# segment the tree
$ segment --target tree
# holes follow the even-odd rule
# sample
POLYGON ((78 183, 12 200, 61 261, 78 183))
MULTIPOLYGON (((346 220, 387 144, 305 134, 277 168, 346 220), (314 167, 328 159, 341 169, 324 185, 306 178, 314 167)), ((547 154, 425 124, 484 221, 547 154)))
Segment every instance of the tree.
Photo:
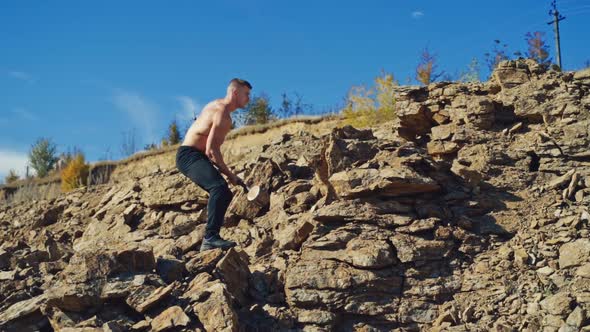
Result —
POLYGON ((127 157, 137 152, 136 143, 136 133, 135 128, 134 128, 129 131, 122 132, 122 139, 120 149, 123 157, 127 157))
POLYGON ((166 140, 168 145, 172 145, 180 143, 181 138, 181 134, 179 133, 178 126, 176 120, 173 120, 170 124, 168 128, 168 131, 166 140))
POLYGON ((467 70, 466 71, 461 73, 459 80, 460 82, 467 83, 480 82, 480 78, 479 74, 480 68, 477 58, 473 58, 468 66, 467 70))
POLYGON ((509 57, 507 54, 507 44, 503 44, 500 40, 494 40, 494 45, 492 51, 484 54, 486 63, 490 73, 491 74, 500 62, 509 59, 509 57))
POLYGON ((292 115, 293 111, 292 106, 293 102, 291 100, 285 92, 283 92, 281 96, 282 98, 281 106, 278 111, 277 113, 279 118, 288 118, 292 115))
POLYGON ((528 46, 528 50, 526 54, 527 58, 533 59, 543 66, 544 68, 548 68, 551 64, 551 60, 549 57, 549 47, 544 40, 545 32, 536 31, 534 32, 529 32, 524 36, 528 46))
POLYGON ((441 77, 444 73, 435 71, 437 70, 436 59, 436 55, 429 52, 428 47, 423 49, 421 56, 420 61, 416 69, 416 77, 417 81, 425 85, 427 85, 441 77))
POLYGON ((253 99, 247 106, 245 110, 246 117, 245 120, 245 125, 261 124, 265 124, 275 119, 275 115, 270 105, 269 97, 263 93, 253 98, 253 99))
POLYGON ((35 170, 38 177, 45 177, 54 166, 58 159, 56 156, 56 145, 52 143, 50 139, 46 138, 39 138, 34 145, 33 144, 29 153, 29 162, 32 168, 35 170))
POLYGON ((4 182, 7 184, 9 184, 16 181, 20 178, 19 176, 14 169, 10 169, 8 174, 5 177, 4 182))

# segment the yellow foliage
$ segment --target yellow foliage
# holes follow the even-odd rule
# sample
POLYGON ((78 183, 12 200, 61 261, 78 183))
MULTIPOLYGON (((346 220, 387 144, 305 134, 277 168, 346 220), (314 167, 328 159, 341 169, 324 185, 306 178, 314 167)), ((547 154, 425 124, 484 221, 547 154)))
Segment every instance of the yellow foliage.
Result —
POLYGON ((398 82, 394 80, 393 75, 384 73, 375 79, 375 88, 369 89, 368 90, 364 87, 353 87, 349 93, 347 105, 342 111, 344 118, 344 122, 358 128, 364 128, 395 119, 395 104, 394 87, 398 85, 398 82))
POLYGON ((86 185, 89 170, 89 166, 85 163, 85 159, 83 154, 79 153, 70 161, 64 169, 61 174, 61 188, 63 192, 67 192, 84 185, 86 185))
POLYGON ((421 83, 425 85, 427 85, 432 82, 431 81, 431 76, 433 67, 433 63, 434 62, 430 61, 429 62, 422 64, 418 65, 417 70, 417 80, 421 83))

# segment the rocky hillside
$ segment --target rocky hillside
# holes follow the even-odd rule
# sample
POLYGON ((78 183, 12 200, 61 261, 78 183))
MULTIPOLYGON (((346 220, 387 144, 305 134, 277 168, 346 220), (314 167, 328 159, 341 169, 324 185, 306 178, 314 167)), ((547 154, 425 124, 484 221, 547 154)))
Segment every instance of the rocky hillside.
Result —
POLYGON ((259 184, 270 192, 270 203, 262 207, 248 202, 238 187, 221 235, 240 243, 237 249, 198 252, 205 225, 207 195, 172 168, 155 169, 145 176, 84 188, 50 201, 31 202, 0 208, 0 331, 496 331, 590 331, 590 115, 590 70, 574 73, 546 72, 534 62, 522 60, 502 63, 489 82, 478 84, 435 83, 427 87, 398 87, 397 94, 398 120, 365 131, 346 126, 334 128, 329 134, 317 136, 307 133, 284 134, 270 144, 259 145, 233 164, 249 185, 259 184))

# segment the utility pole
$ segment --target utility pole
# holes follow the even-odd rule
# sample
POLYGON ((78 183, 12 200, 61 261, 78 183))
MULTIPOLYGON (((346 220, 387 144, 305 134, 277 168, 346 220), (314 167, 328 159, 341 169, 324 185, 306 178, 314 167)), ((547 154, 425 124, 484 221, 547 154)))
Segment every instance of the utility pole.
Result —
POLYGON ((556 51, 557 63, 560 69, 562 68, 561 59, 560 43, 559 28, 559 21, 566 19, 565 18, 565 17, 560 15, 557 9, 556 2, 556 0, 552 0, 552 7, 553 7, 549 12, 549 16, 553 16, 553 20, 547 23, 548 25, 553 24, 554 24, 555 41, 556 47, 556 51))

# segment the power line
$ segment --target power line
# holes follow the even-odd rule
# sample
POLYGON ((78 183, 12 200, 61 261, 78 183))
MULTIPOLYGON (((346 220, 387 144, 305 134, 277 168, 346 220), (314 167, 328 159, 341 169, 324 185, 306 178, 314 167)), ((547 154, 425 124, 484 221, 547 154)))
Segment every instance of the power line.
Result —
POLYGON ((553 21, 546 23, 550 25, 553 24, 554 26, 555 37, 556 49, 557 63, 560 69, 562 68, 561 59, 560 43, 559 26, 559 21, 561 21, 565 19, 565 17, 559 14, 558 10, 557 9, 556 0, 552 0, 552 10, 551 8, 548 15, 553 16, 553 21))

